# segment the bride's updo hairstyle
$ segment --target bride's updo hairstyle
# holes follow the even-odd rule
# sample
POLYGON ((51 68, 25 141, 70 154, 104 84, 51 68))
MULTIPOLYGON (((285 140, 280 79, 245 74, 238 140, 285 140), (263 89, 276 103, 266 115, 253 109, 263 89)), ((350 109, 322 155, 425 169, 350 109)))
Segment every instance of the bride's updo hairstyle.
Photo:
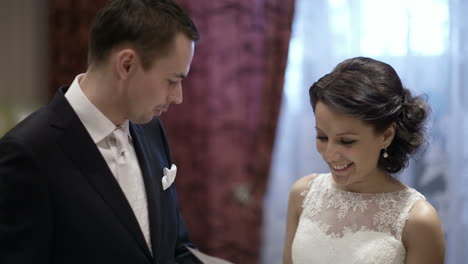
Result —
POLYGON ((331 73, 327 74, 314 83, 309 90, 310 102, 315 113, 316 103, 321 102, 334 110, 372 125, 377 133, 382 132, 395 122, 396 126, 395 136, 391 144, 387 149, 388 157, 384 158, 381 152, 377 165, 390 173, 397 173, 407 166, 410 157, 425 141, 425 122, 430 112, 430 107, 421 96, 413 96, 409 90, 403 87, 400 79, 396 72, 390 65, 373 59, 362 57, 356 57, 344 61, 337 65, 331 73))

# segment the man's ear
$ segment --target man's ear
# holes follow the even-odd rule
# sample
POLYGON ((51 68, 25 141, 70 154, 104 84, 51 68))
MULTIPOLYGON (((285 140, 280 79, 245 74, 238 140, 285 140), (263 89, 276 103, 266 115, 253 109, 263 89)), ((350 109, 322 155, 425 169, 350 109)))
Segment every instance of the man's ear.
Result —
POLYGON ((125 80, 129 78, 133 73, 137 65, 137 62, 138 58, 136 53, 133 49, 127 48, 126 49, 122 49, 118 51, 115 55, 114 66, 115 72, 119 80, 125 80))
POLYGON ((395 122, 391 122, 393 123, 386 129, 384 131, 382 135, 383 135, 383 147, 381 148, 386 148, 390 146, 395 136, 396 127, 396 123, 395 122))

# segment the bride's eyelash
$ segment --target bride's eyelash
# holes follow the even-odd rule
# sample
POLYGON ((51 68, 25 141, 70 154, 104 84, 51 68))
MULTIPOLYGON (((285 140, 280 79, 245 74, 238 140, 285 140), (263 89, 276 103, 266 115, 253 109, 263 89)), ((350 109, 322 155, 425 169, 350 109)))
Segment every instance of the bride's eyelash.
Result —
MULTIPOLYGON (((357 140, 347 140, 341 139, 339 142, 344 145, 351 145, 357 142, 357 140)), ((321 136, 317 135, 316 138, 321 141, 324 142, 328 141, 328 137, 324 136, 321 136)))
POLYGON ((358 141, 356 140, 340 140, 340 143, 344 145, 351 145, 355 143, 356 142, 358 141))

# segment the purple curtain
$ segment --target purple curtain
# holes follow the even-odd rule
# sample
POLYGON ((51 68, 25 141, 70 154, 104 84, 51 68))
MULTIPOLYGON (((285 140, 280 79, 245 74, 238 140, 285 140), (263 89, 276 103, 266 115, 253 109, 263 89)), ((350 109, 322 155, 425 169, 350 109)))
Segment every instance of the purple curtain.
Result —
POLYGON ((182 208, 193 238, 202 251, 225 258, 236 263, 258 263, 261 236, 262 206, 268 178, 276 127, 279 114, 294 5, 294 0, 250 0, 224 1, 201 0, 193 1, 180 1, 195 20, 201 34, 201 40, 196 46, 194 61, 188 78, 184 83, 184 104, 175 106, 163 117, 173 152, 173 158, 179 169, 177 183, 182 208))
MULTIPOLYGON (((197 45, 190 75, 184 82, 184 103, 173 107, 163 118, 172 148, 173 159, 179 168, 177 184, 181 207, 193 240, 202 251, 227 259, 235 263, 258 263, 260 246, 263 198, 265 193, 281 100, 294 5, 294 0, 195 0, 178 0, 194 20, 201 34, 201 40, 197 45)), ((49 0, 49 73, 50 95, 54 94, 60 85, 70 84, 76 74, 85 71, 86 65, 88 29, 97 11, 108 0, 77 0, 73 1, 49 0)))
POLYGON ((109 0, 49 0, 49 61, 49 69, 48 73, 49 81, 49 98, 51 98, 59 87, 71 83, 76 75, 85 71, 87 63, 87 51, 88 31, 93 19, 97 12, 109 0))

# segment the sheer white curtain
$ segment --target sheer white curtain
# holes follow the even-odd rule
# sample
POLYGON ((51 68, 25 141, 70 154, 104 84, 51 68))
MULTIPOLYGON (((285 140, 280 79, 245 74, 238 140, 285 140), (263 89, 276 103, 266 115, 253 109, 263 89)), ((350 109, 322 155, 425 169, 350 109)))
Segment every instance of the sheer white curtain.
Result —
POLYGON ((284 97, 268 190, 264 205, 264 219, 262 264, 281 263, 289 187, 299 178, 312 172, 324 172, 328 170, 315 148, 314 116, 309 103, 308 89, 313 82, 330 71, 338 63, 347 58, 358 56, 367 56, 387 62, 397 70, 405 86, 417 94, 426 94, 433 109, 429 127, 430 142, 416 155, 405 172, 397 176, 400 180, 422 192, 438 211, 441 217, 447 241, 447 263, 465 263, 468 258, 468 101, 468 23, 463 20, 468 12, 468 1, 461 0, 296 0, 296 10, 287 69, 284 97))

